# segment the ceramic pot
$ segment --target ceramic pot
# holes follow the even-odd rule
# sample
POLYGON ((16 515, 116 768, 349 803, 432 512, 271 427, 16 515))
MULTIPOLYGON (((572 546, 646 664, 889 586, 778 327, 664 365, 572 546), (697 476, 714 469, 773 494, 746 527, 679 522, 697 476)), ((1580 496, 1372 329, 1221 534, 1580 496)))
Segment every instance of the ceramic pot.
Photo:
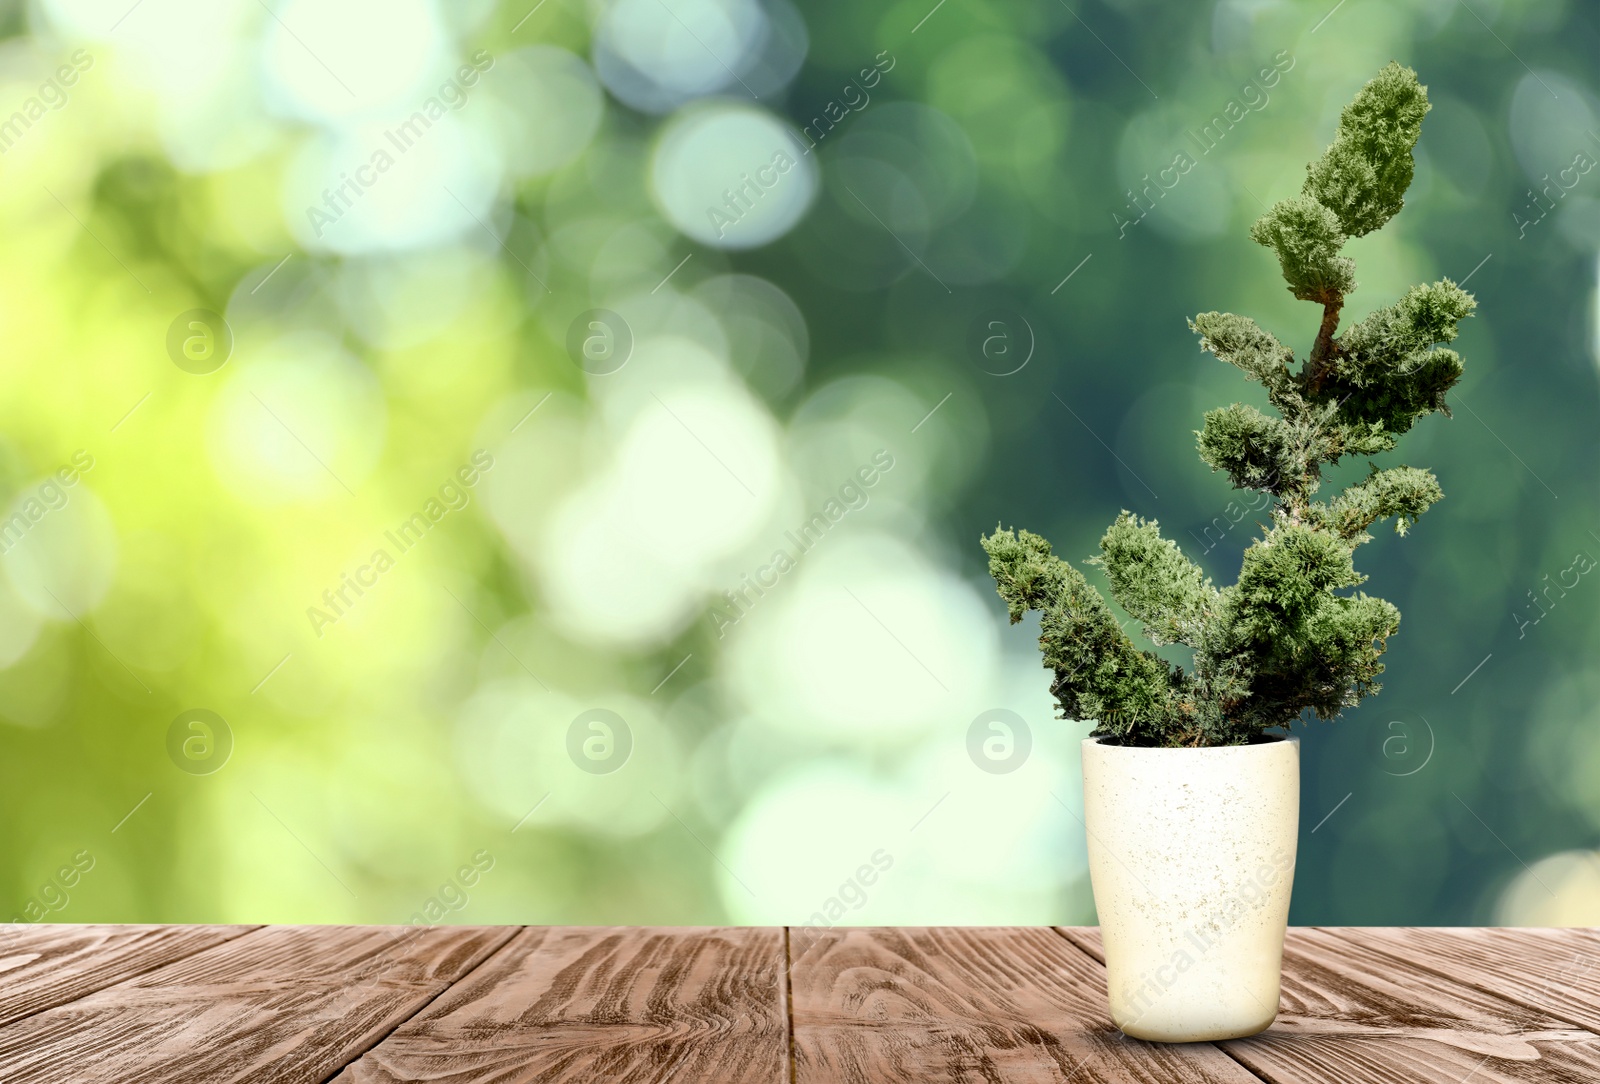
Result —
POLYGON ((1127 748, 1088 738, 1083 742, 1084 806, 1089 868, 1103 939, 1112 1020, 1129 1037, 1166 1042, 1212 1041, 1252 1035, 1266 1029, 1275 1018, 1296 851, 1299 798, 1299 739, 1290 736, 1244 746, 1193 749, 1127 748))

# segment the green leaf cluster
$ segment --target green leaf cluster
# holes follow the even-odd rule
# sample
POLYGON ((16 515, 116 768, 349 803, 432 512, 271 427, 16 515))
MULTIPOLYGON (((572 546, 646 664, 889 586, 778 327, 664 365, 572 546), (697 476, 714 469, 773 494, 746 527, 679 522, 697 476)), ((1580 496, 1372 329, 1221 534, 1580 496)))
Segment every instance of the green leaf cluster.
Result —
POLYGON ((1391 62, 1344 108, 1334 142, 1310 165, 1300 195, 1277 203, 1252 226, 1251 238, 1274 251, 1291 294, 1322 306, 1321 324, 1305 361, 1246 316, 1209 311, 1191 319, 1202 348, 1263 386, 1273 414, 1241 403, 1209 411, 1196 435, 1200 458, 1238 487, 1272 495, 1271 522, 1246 550, 1236 584, 1219 588, 1151 521, 1123 512, 1105 533, 1093 563, 1103 570, 1112 598, 1154 645, 1184 644, 1194 652, 1187 671, 1136 645, 1099 592, 1037 534, 1001 529, 981 541, 1013 623, 1032 610, 1042 614, 1040 645, 1062 717, 1095 721, 1095 734, 1126 744, 1169 747, 1243 744, 1307 715, 1329 720, 1380 688, 1381 656, 1400 623, 1395 606, 1364 593, 1352 559, 1374 523, 1392 519, 1401 535, 1443 495, 1432 472, 1407 466, 1378 468, 1327 501, 1316 500, 1324 468, 1344 458, 1385 453, 1424 415, 1447 411, 1446 394, 1463 372, 1460 356, 1446 347, 1475 306, 1472 296, 1447 279, 1417 288, 1337 334, 1344 298, 1355 289, 1354 262, 1341 252, 1347 240, 1381 227, 1400 210, 1413 173, 1412 151, 1430 105, 1412 70, 1391 62))

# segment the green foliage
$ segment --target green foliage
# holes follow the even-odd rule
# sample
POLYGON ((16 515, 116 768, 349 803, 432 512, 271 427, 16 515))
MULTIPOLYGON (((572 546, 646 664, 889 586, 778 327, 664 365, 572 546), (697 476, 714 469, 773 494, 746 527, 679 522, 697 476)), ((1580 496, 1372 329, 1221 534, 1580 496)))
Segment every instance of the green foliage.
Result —
POLYGON ((1374 679, 1384 670, 1378 659, 1399 623, 1399 613, 1390 603, 1363 594, 1343 598, 1332 591, 1357 585, 1364 579, 1353 571, 1350 546, 1336 536, 1305 526, 1286 524, 1271 531, 1245 552, 1238 584, 1227 591, 1217 644, 1227 651, 1217 663, 1250 693, 1225 707, 1236 737, 1243 742, 1267 727, 1283 726, 1308 709, 1328 720, 1379 688, 1374 679))
POLYGON ((1377 310, 1346 332, 1342 340, 1340 373, 1352 377, 1381 364, 1393 367, 1414 358, 1436 344, 1452 342, 1456 337, 1458 322, 1471 315, 1477 306, 1473 297, 1447 278, 1437 283, 1412 287, 1396 305, 1377 310))
POLYGON ((989 557, 989 567, 1014 624, 1029 610, 1041 611, 1041 648, 1046 666, 1057 674, 1052 689, 1066 718, 1097 718, 1102 731, 1122 736, 1147 730, 1170 731, 1178 714, 1174 691, 1177 683, 1166 662, 1149 652, 1139 650, 1122 630, 1107 604, 1075 568, 1053 555, 1046 539, 1026 531, 998 530, 981 542, 989 557))
POLYGON ((1241 403, 1209 411, 1197 436, 1200 457, 1238 487, 1274 495, 1270 526, 1245 551, 1237 584, 1219 590, 1156 525, 1124 511, 1106 532, 1093 563, 1103 568, 1113 598, 1155 644, 1183 644, 1194 650, 1189 674, 1132 643, 1099 593, 1036 534, 1000 530, 981 541, 1013 623, 1031 609, 1042 613, 1040 644, 1063 717, 1097 721, 1095 732, 1127 744, 1169 746, 1241 744, 1309 714, 1329 720, 1379 689, 1380 657, 1400 623, 1395 606, 1360 592, 1352 555, 1374 523, 1390 518, 1401 535, 1443 495, 1432 472, 1406 466, 1378 469, 1326 502, 1314 500, 1325 464, 1388 451, 1423 415, 1446 411, 1446 394, 1462 373, 1460 357, 1439 345, 1450 342, 1476 302, 1450 280, 1419 286, 1336 337, 1344 297, 1355 287, 1353 261, 1341 253, 1346 239, 1378 229, 1401 208, 1428 99, 1412 71, 1391 62, 1344 110, 1334 143, 1310 166, 1302 195, 1276 204, 1251 227, 1251 239, 1274 250, 1291 293, 1324 307, 1318 332, 1304 364, 1296 368, 1293 352, 1247 317, 1217 312, 1200 313, 1190 323, 1203 348, 1262 386, 1277 416, 1241 403))
POLYGON ((1217 606, 1218 594, 1200 568, 1184 556, 1176 544, 1160 537, 1158 524, 1123 512, 1108 530, 1100 543, 1101 557, 1093 560, 1104 568, 1115 600, 1127 613, 1142 623, 1147 637, 1156 644, 1182 643, 1194 647, 1217 606))
POLYGON ((1381 227, 1403 207, 1403 196, 1413 177, 1412 149, 1419 138, 1422 121, 1430 108, 1425 89, 1417 84, 1415 72, 1391 61, 1343 110, 1335 140, 1318 160, 1308 165, 1303 194, 1334 212, 1344 233, 1357 238, 1381 227))
POLYGON ((1335 213, 1314 199, 1298 197, 1278 202, 1251 227, 1250 236, 1252 240, 1275 251, 1291 293, 1298 299, 1322 302, 1355 289, 1353 260, 1339 254, 1347 238, 1335 213))
POLYGON ((1462 374, 1461 358, 1453 351, 1434 347, 1455 340, 1458 322, 1472 314, 1476 304, 1472 296, 1447 279, 1433 284, 1413 287, 1397 304, 1373 312, 1338 339, 1317 396, 1321 401, 1339 400, 1342 421, 1376 423, 1394 437, 1407 431, 1418 419, 1435 411, 1447 412, 1444 395, 1462 374))
POLYGON ((1367 481, 1349 487, 1327 506, 1313 506, 1313 519, 1320 526, 1347 540, 1359 538, 1368 527, 1379 520, 1394 518, 1396 533, 1403 535, 1429 507, 1444 496, 1432 471, 1403 466, 1382 470, 1374 466, 1367 481))
POLYGON ((1296 446, 1295 434, 1286 422, 1247 405, 1234 404, 1227 407, 1205 412, 1203 428, 1197 434, 1200 457, 1214 469, 1227 472, 1234 487, 1278 493, 1288 481, 1302 477, 1305 470, 1304 458, 1296 446))
POLYGON ((1210 312, 1197 315, 1188 324, 1200 337, 1201 348, 1219 359, 1237 367, 1265 388, 1273 404, 1281 410, 1294 410, 1298 393, 1291 370, 1293 352, 1249 318, 1228 313, 1210 312))

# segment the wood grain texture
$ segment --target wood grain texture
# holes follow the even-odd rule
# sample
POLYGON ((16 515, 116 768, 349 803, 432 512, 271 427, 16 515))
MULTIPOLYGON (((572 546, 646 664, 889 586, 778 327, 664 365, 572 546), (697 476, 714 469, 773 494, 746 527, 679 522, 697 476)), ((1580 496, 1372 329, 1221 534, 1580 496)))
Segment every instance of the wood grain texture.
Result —
MULTIPOLYGON (((1410 949, 1413 931, 1355 928, 1332 930, 1290 929, 1285 948, 1283 992, 1278 1020, 1264 1035, 1218 1045, 1265 1080, 1289 1084, 1421 1081, 1445 1084, 1536 1081, 1562 1084, 1600 1081, 1600 1039, 1551 1005, 1543 1010, 1503 988, 1506 975, 1560 975, 1593 988, 1600 968, 1600 944, 1590 931, 1422 930, 1435 952, 1454 945, 1456 962, 1410 949), (1570 966, 1575 958, 1596 960, 1587 978, 1570 966), (1481 946, 1469 967, 1462 945, 1481 946), (1536 946, 1538 956, 1523 955, 1536 946)), ((1097 928, 1063 928, 1061 933, 1103 960, 1097 928)))
POLYGON ((783 929, 533 928, 524 929, 506 948, 347 1069, 337 1084, 388 1084, 401 1081, 428 1081, 437 1084, 507 1084, 604 1081, 619 1084, 786 1084, 788 1078, 783 929))
POLYGON ((1600 1037, 1559 1018, 1317 929, 1291 929, 1285 948, 1282 1006, 1278 1020, 1263 1036, 1220 1044, 1226 1051, 1266 1079, 1283 1084, 1332 1080, 1389 1084, 1400 1081, 1458 1084, 1469 1078, 1477 1084, 1538 1081, 1547 1084, 1589 1084, 1600 1079, 1600 1037))
POLYGON ((1287 938, 1280 1017, 1264 1035, 1215 1045, 1166 1046, 1125 1039, 1107 1019, 1099 932, 1093 928, 796 929, 209 927, 39 927, 20 928, 0 950, 0 1082, 149 1083, 348 1084, 519 1084, 604 1081, 632 1084, 891 1084, 898 1082, 1268 1084, 1573 1084, 1600 1081, 1600 932, 1578 930, 1296 929, 1287 938))
POLYGON ((1256 1079, 1212 1045, 1164 1046, 1124 1038, 1111 1022, 1107 1012, 1103 969, 1050 928, 837 928, 829 930, 798 928, 791 931, 791 970, 796 1084, 891 1084, 895 1082, 1002 1082, 1024 1084, 1092 1081, 1256 1084, 1256 1079))
POLYGON ((1099 927, 1055 927, 1058 933, 1081 949, 1099 963, 1105 963, 1099 927))
POLYGON ((254 926, 49 925, 0 927, 0 1027, 249 933, 254 926))
POLYGON ((137 1082, 141 1084, 247 1084, 319 1084, 411 1015, 514 935, 513 929, 458 927, 271 927, 260 929, 168 965, 0 1028, 0 1079, 9 1084, 137 1082))
POLYGON ((1600 1034, 1600 931, 1581 929, 1439 928, 1331 928, 1326 931, 1335 938, 1356 944, 1531 1007, 1600 1034))

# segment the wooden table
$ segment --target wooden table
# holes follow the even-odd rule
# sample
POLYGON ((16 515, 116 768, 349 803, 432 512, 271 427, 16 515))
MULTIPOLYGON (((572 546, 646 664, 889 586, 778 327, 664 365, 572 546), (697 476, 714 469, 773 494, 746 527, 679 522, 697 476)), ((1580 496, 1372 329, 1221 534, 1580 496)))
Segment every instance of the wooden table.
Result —
POLYGON ((1290 931, 1279 1021, 1261 1037, 1220 1043, 1165 1047, 1123 1038, 1107 1019, 1097 930, 1086 928, 723 928, 56 926, 0 927, 0 1082, 131 1082, 442 1082, 446 1084, 575 1081, 792 1084, 922 1082, 1316 1082, 1600 1082, 1600 931, 1576 930, 1306 928, 1290 931))

